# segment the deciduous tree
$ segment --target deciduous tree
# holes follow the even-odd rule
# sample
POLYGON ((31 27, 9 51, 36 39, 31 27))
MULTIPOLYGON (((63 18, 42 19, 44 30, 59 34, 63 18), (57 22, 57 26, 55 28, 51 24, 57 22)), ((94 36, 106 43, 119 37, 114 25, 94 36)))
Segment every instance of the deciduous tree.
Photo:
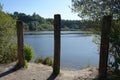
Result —
MULTIPOLYGON (((109 21, 115 20, 115 21, 120 19, 120 0, 72 0, 72 11, 76 12, 77 14, 78 12, 78 16, 82 17, 81 18, 94 20, 99 22, 105 15, 107 17, 112 16, 110 20, 109 18, 109 21)), ((99 78, 106 76, 106 71, 101 72, 103 71, 101 70, 103 70, 101 65, 103 65, 101 64, 105 62, 103 61, 107 61, 108 57, 107 57, 108 55, 103 55, 101 52, 102 56, 101 58, 100 56, 100 65, 99 74, 99 78), (106 56, 106 59, 103 57, 105 56, 106 56), (104 60, 101 59, 103 58, 106 60, 104 60)), ((112 26, 111 25, 111 24, 112 22, 107 22, 110 24, 106 24, 109 25, 110 25, 110 26, 107 26, 105 25, 105 24, 102 24, 102 26, 105 26, 108 28, 112 26)), ((107 35, 106 37, 108 37, 107 35)), ((105 67, 104 65, 103 67, 105 67)), ((103 30, 103 27, 102 28, 103 30)), ((101 28, 100 29, 101 31, 101 28)))
POLYGON ((1 7, 0 12, 0 63, 4 63, 14 61, 16 58, 16 54, 17 52, 16 49, 17 51, 14 40, 15 30, 15 22, 8 14, 3 12, 2 10, 2 6, 0 4, 0 9, 1 7))

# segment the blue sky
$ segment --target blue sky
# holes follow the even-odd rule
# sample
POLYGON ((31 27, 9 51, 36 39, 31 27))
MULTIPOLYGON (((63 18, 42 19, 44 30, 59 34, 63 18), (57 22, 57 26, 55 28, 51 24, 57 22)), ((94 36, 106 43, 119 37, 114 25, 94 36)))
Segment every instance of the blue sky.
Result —
POLYGON ((6 12, 13 13, 15 11, 21 12, 23 13, 30 14, 30 15, 34 13, 34 12, 45 18, 53 18, 54 14, 61 14, 61 18, 64 19, 76 20, 80 20, 80 19, 75 12, 74 14, 69 7, 70 5, 71 7, 71 0, 0 0, 0 3, 3 4, 3 11, 6 12))

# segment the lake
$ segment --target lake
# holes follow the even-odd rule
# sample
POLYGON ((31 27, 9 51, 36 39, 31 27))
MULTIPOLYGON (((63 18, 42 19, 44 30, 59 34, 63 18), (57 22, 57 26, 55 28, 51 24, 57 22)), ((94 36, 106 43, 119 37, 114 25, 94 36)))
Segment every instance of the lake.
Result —
MULTIPOLYGON (((99 60, 99 54, 98 54, 99 52, 97 51, 98 49, 96 44, 92 42, 92 41, 95 36, 94 34, 89 34, 89 35, 87 34, 83 31, 62 31, 61 34, 61 68, 64 69, 82 69, 86 67, 87 66, 98 66, 99 60)), ((54 37, 53 33, 55 32, 52 31, 43 31, 39 32, 24 32, 24 43, 27 44, 31 45, 34 50, 35 54, 34 59, 40 56, 47 57, 53 57, 54 55, 54 37)))

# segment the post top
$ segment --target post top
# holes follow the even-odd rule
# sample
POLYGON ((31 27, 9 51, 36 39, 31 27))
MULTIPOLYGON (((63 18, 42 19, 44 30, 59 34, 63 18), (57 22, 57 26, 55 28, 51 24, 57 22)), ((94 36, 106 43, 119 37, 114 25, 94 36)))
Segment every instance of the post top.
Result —
POLYGON ((56 14, 53 16, 60 16, 60 14, 56 14))
POLYGON ((17 20, 17 23, 22 24, 22 21, 21 20, 17 20))

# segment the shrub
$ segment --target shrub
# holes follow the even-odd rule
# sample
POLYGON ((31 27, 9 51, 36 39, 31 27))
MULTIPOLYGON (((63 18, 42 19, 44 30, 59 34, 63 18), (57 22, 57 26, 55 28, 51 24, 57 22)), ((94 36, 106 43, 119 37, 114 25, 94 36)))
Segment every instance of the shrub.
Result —
POLYGON ((53 66, 53 59, 49 57, 45 58, 44 57, 40 57, 36 59, 35 62, 36 63, 41 63, 45 65, 53 66))
POLYGON ((12 62, 16 60, 17 46, 16 48, 15 37, 15 20, 8 14, 2 11, 2 7, 0 3, 0 63, 8 63, 12 62))
POLYGON ((33 57, 34 53, 34 52, 31 46, 29 45, 25 45, 24 48, 25 60, 27 60, 28 63, 33 57))
POLYGON ((112 52, 108 55, 111 57, 112 57, 114 58, 110 60, 109 58, 109 63, 113 69, 114 68, 116 70, 120 70, 120 32, 112 32, 109 36, 110 46, 109 51, 112 52))
POLYGON ((8 47, 4 53, 0 53, 0 63, 9 63, 13 62, 17 60, 17 45, 14 43, 10 44, 12 45, 6 46, 8 47))
POLYGON ((112 75, 111 78, 111 80, 120 80, 120 76, 118 75, 112 75))
POLYGON ((24 60, 24 61, 23 65, 20 65, 17 59, 15 67, 16 69, 23 68, 28 68, 28 64, 27 60, 24 60))
POLYGON ((46 59, 45 58, 41 56, 42 57, 37 58, 35 61, 35 63, 44 63, 42 62, 46 59))
POLYGON ((43 61, 43 65, 44 63, 46 66, 46 64, 50 66, 54 65, 53 64, 53 62, 52 58, 48 57, 44 59, 46 60, 43 61))
POLYGON ((27 60, 24 60, 24 68, 27 68, 28 67, 28 63, 27 60))

